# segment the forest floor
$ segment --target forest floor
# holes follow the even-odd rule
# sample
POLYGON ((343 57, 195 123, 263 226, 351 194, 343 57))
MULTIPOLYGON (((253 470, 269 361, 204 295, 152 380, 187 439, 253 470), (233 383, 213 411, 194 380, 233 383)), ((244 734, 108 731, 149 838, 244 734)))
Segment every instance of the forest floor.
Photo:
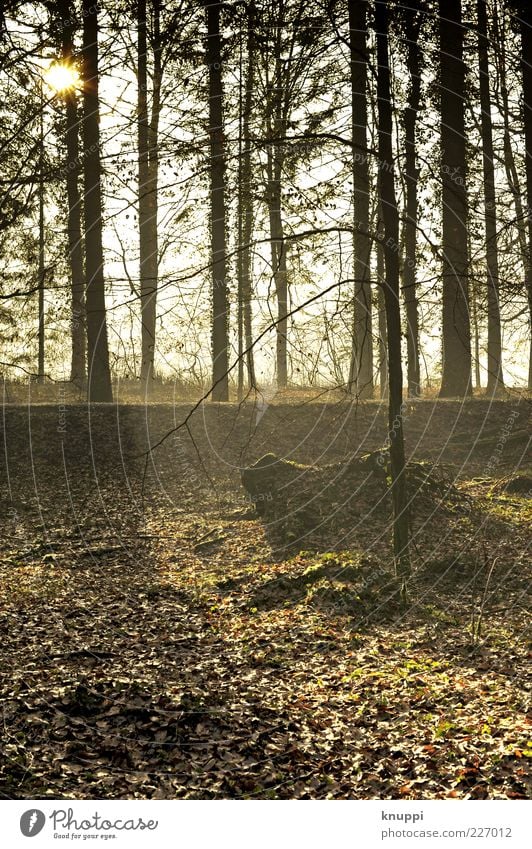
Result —
POLYGON ((434 509, 414 518, 409 603, 405 608, 391 591, 390 517, 383 511, 361 516, 358 524, 315 535, 298 530, 287 541, 256 515, 240 484, 240 469, 269 451, 299 462, 324 465, 386 444, 386 410, 382 404, 278 399, 268 405, 205 405, 183 426, 190 404, 70 406, 60 394, 52 404, 3 406, 0 485, 0 554, 1 712, 0 794, 4 798, 509 798, 532 797, 532 723, 530 713, 530 606, 532 491, 530 400, 449 402, 417 401, 404 407, 408 456, 442 464, 460 492, 460 502, 449 509, 435 498, 434 509), (151 454, 145 450, 177 427, 151 454))

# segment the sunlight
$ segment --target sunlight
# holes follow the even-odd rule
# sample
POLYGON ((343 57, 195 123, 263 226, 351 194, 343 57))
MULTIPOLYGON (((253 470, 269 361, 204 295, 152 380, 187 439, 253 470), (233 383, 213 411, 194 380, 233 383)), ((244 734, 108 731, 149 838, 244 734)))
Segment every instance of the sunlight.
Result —
POLYGON ((54 61, 44 73, 44 79, 48 86, 56 93, 64 93, 77 87, 80 83, 80 76, 77 68, 73 65, 69 65, 54 61))

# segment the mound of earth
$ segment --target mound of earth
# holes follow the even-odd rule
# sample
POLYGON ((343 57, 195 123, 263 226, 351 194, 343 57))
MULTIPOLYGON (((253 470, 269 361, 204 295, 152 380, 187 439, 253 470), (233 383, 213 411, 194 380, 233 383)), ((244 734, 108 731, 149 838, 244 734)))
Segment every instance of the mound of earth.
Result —
MULTIPOLYGON (((287 541, 317 530, 345 527, 361 521, 380 524, 389 522, 392 507, 389 456, 386 451, 378 451, 351 458, 346 462, 317 466, 309 466, 282 459, 270 452, 242 472, 242 483, 258 514, 287 541)), ((410 511, 417 516, 442 508, 455 508, 463 499, 446 476, 442 468, 430 463, 410 463, 407 467, 407 481, 410 511)))

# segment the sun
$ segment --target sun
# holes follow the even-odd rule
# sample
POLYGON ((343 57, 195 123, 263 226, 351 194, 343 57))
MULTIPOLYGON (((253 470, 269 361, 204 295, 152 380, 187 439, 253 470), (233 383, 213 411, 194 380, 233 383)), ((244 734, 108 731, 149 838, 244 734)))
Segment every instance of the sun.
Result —
POLYGON ((76 66, 69 64, 64 64, 55 60, 44 73, 44 79, 48 86, 56 93, 64 93, 72 90, 79 86, 80 82, 80 76, 76 66))

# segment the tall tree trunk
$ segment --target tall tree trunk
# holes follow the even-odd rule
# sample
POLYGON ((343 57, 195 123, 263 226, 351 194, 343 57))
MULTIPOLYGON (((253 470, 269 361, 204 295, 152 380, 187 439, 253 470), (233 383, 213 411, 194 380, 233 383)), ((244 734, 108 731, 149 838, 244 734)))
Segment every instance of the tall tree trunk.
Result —
MULTIPOLYGON (((79 120, 76 88, 72 88, 65 91, 67 161, 66 166, 66 179, 68 214, 68 254, 71 283, 71 358, 70 381, 81 386, 86 382, 86 316, 84 282, 83 251, 81 216, 82 204, 79 183, 80 175, 79 120)), ((66 0, 61 5, 62 60, 67 66, 73 64, 74 58, 73 32, 74 34, 73 9, 70 0, 66 0)))
MULTIPOLYGON (((502 116, 503 125, 504 163, 509 188, 514 202, 516 226, 520 251, 520 256, 526 281, 531 280, 532 272, 528 271, 530 263, 528 245, 528 223, 524 208, 524 201, 511 140, 509 100, 506 75, 506 44, 504 14, 501 22, 499 15, 498 0, 493 3, 493 26, 495 34, 494 45, 497 67, 500 96, 497 100, 497 105, 502 116)), ((529 322, 532 331, 532 302, 531 285, 525 282, 529 307, 529 322)), ((532 343, 529 350, 529 388, 532 388, 532 343)), ((526 20, 526 6, 521 11, 521 20, 526 20)), ((524 72, 523 70, 523 88, 525 87, 524 72)), ((526 126, 525 128, 525 144, 526 142, 526 126)), ((521 44, 523 52, 523 40, 521 44)))
POLYGON ((40 85, 39 141, 39 196, 38 200, 39 216, 38 226, 39 230, 38 243, 38 370, 37 383, 44 383, 45 377, 45 303, 44 299, 46 280, 45 255, 45 191, 44 168, 44 107, 43 82, 41 78, 40 85))
MULTIPOLYGON (((240 403, 244 396, 244 326, 243 283, 243 183, 242 170, 243 148, 243 110, 242 87, 243 61, 242 47, 240 43, 239 70, 238 123, 238 155, 237 178, 237 251, 236 262, 237 284, 237 343, 238 357, 237 380, 237 399, 240 403)), ((240 41, 243 35, 240 30, 240 41)))
POLYGON ((466 148, 464 112, 465 84, 465 65, 463 59, 463 29, 461 21, 461 0, 439 0, 440 58, 441 125, 442 215, 442 246, 443 252, 442 313, 442 377, 440 397, 464 396, 471 394, 471 345, 469 311, 467 233, 466 148))
MULTIPOLYGON (((478 282, 474 274, 471 280, 470 300, 473 335, 472 339, 473 349, 473 362, 474 388, 481 391, 481 370, 480 347, 479 305, 479 289, 478 282)), ((472 256, 471 234, 468 229, 468 256, 472 256)))
POLYGON ((288 310, 288 282, 286 249, 281 208, 281 163, 278 151, 272 149, 271 154, 273 160, 271 164, 272 176, 270 182, 268 195, 269 201, 269 214, 272 262, 277 302, 276 349, 276 360, 277 384, 279 388, 286 388, 288 380, 287 334, 288 330, 287 314, 288 310))
MULTIPOLYGON (((242 346, 248 352, 246 357, 248 388, 256 388, 256 382, 252 344, 252 275, 251 242, 253 230, 253 210, 251 148, 250 128, 255 70, 255 47, 254 43, 255 3, 251 0, 247 8, 247 66, 242 121, 242 149, 239 172, 239 222, 241 241, 239 252, 239 290, 242 314, 241 322, 242 346)), ((243 373, 239 381, 243 383, 243 373)))
POLYGON ((493 4, 493 28, 494 34, 493 45, 497 62, 498 82, 497 88, 498 90, 497 105, 503 120, 503 141, 504 163, 508 185, 513 199, 516 215, 516 224, 521 260, 525 269, 527 262, 527 227, 524 212, 524 204, 511 138, 509 97, 508 92, 506 67, 507 63, 506 52, 506 39, 504 18, 500 21, 498 5, 499 0, 495 0, 493 4))
MULTIPOLYGON (((527 214, 526 218, 528 235, 526 274, 526 289, 529 308, 530 327, 532 328, 532 191, 532 10, 529 4, 525 4, 521 14, 521 57, 523 84, 524 118, 526 157, 527 214)), ((532 341, 531 343, 529 361, 528 388, 532 390, 532 341)))
POLYGON ((489 75, 487 22, 486 0, 477 0, 478 36, 481 119, 483 157, 483 175, 485 222, 487 278, 487 308, 488 332, 487 353, 488 357, 487 368, 488 372, 487 385, 487 393, 493 393, 503 388, 504 384, 502 362, 502 349, 501 322, 499 304, 499 273, 497 239, 497 223, 493 137, 489 75))
POLYGON ((83 0, 83 100, 84 108, 83 121, 84 167, 85 256, 88 362, 88 399, 92 402, 109 402, 113 401, 110 371, 105 298, 104 266, 102 240, 102 210, 100 140, 99 126, 98 27, 97 6, 90 0, 83 0))
POLYGON ((228 328, 229 312, 227 286, 225 176, 225 156, 224 141, 222 68, 220 22, 221 2, 206 0, 207 40, 206 60, 208 65, 209 91, 210 180, 211 184, 211 255, 212 269, 212 345, 213 367, 212 380, 213 388, 211 397, 213 401, 229 401, 228 366, 228 353, 229 349, 228 328))
POLYGON ((480 354, 480 339, 478 313, 478 297, 476 281, 473 278, 471 290, 471 309, 473 333, 473 345, 474 357, 473 361, 474 367, 474 386, 477 390, 481 389, 480 354))
POLYGON ((282 211, 282 172, 284 160, 284 149, 282 140, 286 134, 285 105, 283 101, 284 92, 283 65, 281 57, 282 7, 279 13, 280 23, 275 34, 274 51, 274 75, 272 84, 267 83, 268 90, 266 123, 269 143, 267 153, 267 199, 269 218, 272 273, 276 292, 277 306, 276 347, 276 361, 277 384, 280 389, 287 387, 288 377, 288 363, 287 344, 288 322, 287 318, 288 306, 288 285, 287 258, 282 211))
POLYGON ((376 252, 376 259, 378 314, 379 344, 379 393, 382 400, 388 399, 388 355, 387 338, 386 311, 384 287, 386 282, 385 271, 384 240, 384 233, 382 219, 382 212, 380 212, 377 227, 376 252))
POLYGON ((369 235, 369 178, 367 128, 367 26, 368 4, 365 0, 348 0, 349 18, 352 118, 354 217, 354 309, 353 346, 350 369, 349 388, 361 398, 371 398, 373 394, 373 361, 372 308, 370 268, 371 241, 369 235))
POLYGON ((386 0, 379 0, 376 4, 377 60, 378 135, 379 153, 379 186, 384 227, 385 277, 384 289, 387 327, 389 382, 389 432, 393 506, 394 512, 394 554, 397 573, 406 594, 406 582, 410 573, 409 544, 409 525, 403 428, 403 394, 399 269, 399 257, 397 247, 399 243, 399 218, 395 191, 394 162, 392 144, 392 116, 388 43, 388 8, 386 0))
POLYGON ((158 156, 157 152, 161 78, 160 35, 160 0, 153 0, 154 30, 153 34, 154 52, 152 114, 150 121, 148 107, 148 72, 147 5, 146 0, 138 0, 137 12, 138 64, 138 150, 139 214, 139 249, 141 312, 141 381, 145 396, 149 395, 154 375, 154 366, 156 323, 156 303, 158 280, 157 191, 158 177, 158 156))
POLYGON ((406 192, 404 236, 405 253, 403 279, 403 290, 406 316, 408 393, 409 397, 418 397, 421 393, 419 343, 419 323, 416 272, 417 268, 416 253, 418 206, 417 186, 418 182, 418 171, 416 163, 416 127, 421 95, 421 52, 419 41, 421 18, 418 2, 412 2, 404 11, 406 18, 405 32, 407 40, 407 64, 409 75, 409 85, 408 100, 404 118, 405 138, 405 176, 406 192))

